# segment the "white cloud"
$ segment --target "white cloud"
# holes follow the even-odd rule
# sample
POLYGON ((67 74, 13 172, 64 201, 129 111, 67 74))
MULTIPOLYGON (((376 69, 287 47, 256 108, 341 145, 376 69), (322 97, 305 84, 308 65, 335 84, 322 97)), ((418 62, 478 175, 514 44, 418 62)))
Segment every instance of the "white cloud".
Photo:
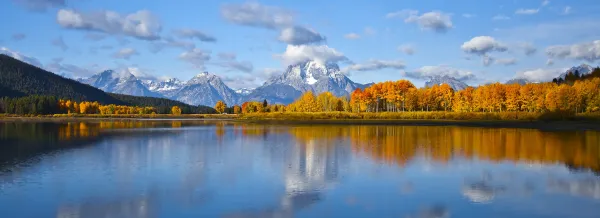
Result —
POLYGON ((595 41, 576 44, 570 45, 559 45, 551 46, 546 49, 546 54, 551 58, 565 59, 584 60, 591 62, 600 61, 600 40, 595 40, 595 41))
POLYGON ((530 15, 537 14, 539 11, 539 9, 517 9, 515 12, 515 14, 524 15, 530 15))
POLYGON ((546 63, 547 66, 552 66, 554 64, 554 60, 552 59, 548 59, 546 63))
POLYGON ((349 33, 345 35, 344 34, 344 38, 352 40, 359 39, 360 37, 360 35, 356 33, 349 33))
POLYGON ((12 0, 14 1, 21 5, 25 7, 29 10, 39 12, 43 12, 47 10, 48 9, 56 7, 62 7, 66 5, 66 0, 12 0))
POLYGON ((275 55, 274 57, 280 59, 284 65, 292 65, 308 61, 315 61, 319 63, 324 64, 330 62, 338 62, 347 60, 346 56, 342 53, 336 50, 325 45, 288 45, 285 52, 282 54, 275 55))
POLYGON ((280 34, 278 40, 285 43, 293 45, 299 45, 315 43, 321 42, 326 40, 324 36, 321 35, 317 32, 311 29, 299 26, 292 26, 294 27, 289 27, 282 29, 280 34))
POLYGON ((128 59, 133 56, 135 55, 139 55, 139 54, 135 49, 131 48, 124 48, 118 51, 114 54, 113 53, 113 57, 121 59, 128 59))
POLYGON ((394 12, 386 14, 386 18, 405 18, 404 21, 406 23, 415 23, 419 25, 421 29, 432 30, 436 32, 441 33, 445 32, 453 28, 453 24, 451 20, 451 15, 440 11, 435 11, 429 12, 419 15, 419 12, 415 10, 404 10, 400 11, 394 12))
POLYGON ((252 88, 258 85, 254 82, 256 81, 256 77, 250 76, 223 76, 222 79, 224 83, 228 86, 234 89, 248 88, 252 88))
POLYGON ((232 23, 240 25, 259 27, 271 29, 275 29, 283 27, 287 27, 292 25, 294 21, 294 13, 288 10, 282 8, 262 5, 254 2, 248 2, 241 4, 226 4, 221 7, 221 14, 223 18, 232 23))
POLYGON ((472 18, 477 16, 474 14, 465 13, 461 15, 466 18, 472 18))
POLYGON ((416 51, 413 45, 407 44, 406 44, 399 46, 397 49, 397 50, 402 52, 408 55, 412 55, 417 52, 416 51))
POLYGON ((439 76, 448 76, 453 77, 458 80, 464 81, 474 79, 475 75, 470 71, 451 67, 449 66, 441 65, 439 66, 424 66, 418 69, 414 70, 410 72, 403 72, 403 75, 410 78, 419 79, 428 79, 432 77, 439 76))
POLYGON ((58 38, 52 40, 51 44, 54 46, 61 48, 64 52, 65 51, 69 48, 68 47, 64 41, 62 37, 58 37, 58 38))
POLYGON ((480 55, 484 55, 490 52, 496 51, 499 52, 503 52, 508 50, 508 48, 500 42, 489 36, 477 36, 466 42, 461 46, 462 50, 467 53, 480 55))
POLYGON ((194 49, 187 51, 184 52, 179 55, 179 59, 183 61, 187 62, 191 64, 195 67, 201 70, 204 70, 204 66, 206 62, 210 60, 210 52, 206 51, 204 51, 198 48, 194 48, 194 49))
POLYGON ((96 31, 111 34, 118 34, 125 35, 145 40, 156 40, 160 38, 159 34, 161 30, 161 25, 157 17, 153 15, 150 11, 143 10, 130 14, 122 15, 113 11, 101 11, 89 13, 83 13, 69 9, 60 9, 57 14, 57 21, 63 28, 90 31, 96 31))
POLYGON ((515 65, 517 62, 518 61, 514 58, 503 58, 501 59, 495 59, 494 62, 496 64, 504 65, 506 66, 511 65, 515 65))
POLYGON ((516 73, 515 78, 521 78, 526 79, 530 81, 537 82, 545 82, 550 81, 554 78, 558 77, 558 76, 563 73, 568 69, 545 69, 539 68, 537 69, 527 70, 518 72, 516 73))
POLYGON ((404 69, 406 65, 403 61, 399 60, 376 60, 372 59, 365 63, 357 64, 353 64, 343 69, 342 72, 347 73, 349 73, 355 71, 372 71, 384 69, 388 68, 395 69, 404 69))
POLYGON ((196 39, 205 42, 216 42, 217 40, 216 38, 208 34, 198 30, 185 28, 183 29, 178 29, 174 31, 176 36, 183 38, 192 39, 196 39))
POLYGON ((157 78, 157 77, 148 73, 144 70, 138 67, 126 67, 120 70, 128 72, 130 73, 139 79, 146 80, 150 79, 151 80, 156 80, 157 78))
POLYGON ((42 66, 41 62, 37 59, 36 58, 21 54, 21 53, 14 51, 11 50, 5 47, 0 47, 0 54, 4 54, 7 55, 16 59, 30 64, 41 68, 42 66))
POLYGON ((546 6, 551 2, 549 0, 545 0, 542 2, 542 6, 546 6))
POLYGON ((503 20, 510 20, 510 17, 503 15, 497 15, 493 17, 492 16, 492 20, 498 21, 503 20))
POLYGON ((572 10, 573 9, 569 6, 566 6, 563 11, 563 14, 566 15, 571 14, 572 10))

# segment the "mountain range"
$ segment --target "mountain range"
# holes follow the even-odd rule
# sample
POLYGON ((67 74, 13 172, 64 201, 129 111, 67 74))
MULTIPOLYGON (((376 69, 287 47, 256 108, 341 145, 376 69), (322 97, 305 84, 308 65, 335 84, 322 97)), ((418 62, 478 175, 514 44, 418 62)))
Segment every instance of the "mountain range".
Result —
MULTIPOLYGON (((234 90, 229 87, 216 75, 206 72, 201 73, 184 82, 174 78, 164 80, 150 79, 139 79, 127 71, 118 71, 108 70, 84 79, 79 79, 80 82, 96 87, 107 92, 137 96, 161 97, 179 101, 187 104, 213 106, 220 100, 230 106, 248 101, 261 101, 266 100, 270 103, 287 104, 291 103, 305 92, 311 91, 317 94, 324 92, 330 92, 338 96, 347 96, 357 88, 366 88, 372 84, 362 84, 354 82, 341 72, 339 66, 333 63, 321 63, 313 61, 309 61, 291 65, 282 74, 271 77, 262 85, 254 89, 246 88, 234 90)), ((464 89, 469 86, 462 81, 447 75, 430 76, 430 80, 425 83, 426 88, 437 84, 449 84, 455 91, 464 89)), ((584 64, 571 68, 560 76, 564 78, 568 73, 577 71, 582 75, 590 74, 594 68, 584 64)), ((531 83, 524 79, 514 79, 507 82, 507 84, 515 83, 522 84, 531 83)))
POLYGON ((127 71, 119 71, 107 70, 87 78, 77 79, 81 82, 99 88, 103 91, 136 96, 163 97, 194 105, 201 105, 214 106, 219 99, 229 105, 240 104, 247 101, 261 101, 266 100, 271 103, 290 104, 304 92, 311 91, 315 93, 330 92, 338 96, 348 95, 357 88, 364 88, 370 85, 355 83, 342 73, 338 65, 330 63, 324 64, 312 61, 289 66, 284 73, 270 78, 261 86, 253 89, 249 88, 234 90, 229 87, 216 75, 206 72, 201 73, 184 82, 174 78, 163 80, 139 79, 127 71))

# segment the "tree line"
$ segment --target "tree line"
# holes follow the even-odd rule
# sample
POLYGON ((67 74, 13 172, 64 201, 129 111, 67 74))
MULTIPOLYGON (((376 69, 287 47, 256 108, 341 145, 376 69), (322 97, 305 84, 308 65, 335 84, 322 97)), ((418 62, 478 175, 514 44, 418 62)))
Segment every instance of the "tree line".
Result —
POLYGON ((585 79, 571 80, 564 82, 532 83, 523 85, 517 84, 504 84, 498 83, 488 84, 477 87, 468 87, 463 90, 454 90, 447 84, 435 85, 431 87, 417 88, 409 80, 390 81, 377 83, 365 89, 357 89, 351 93, 349 97, 345 96, 338 97, 329 92, 325 92, 317 95, 310 91, 305 93, 289 105, 270 105, 265 102, 246 102, 240 107, 236 105, 232 109, 233 113, 286 112, 331 112, 335 111, 354 112, 392 112, 415 111, 491 112, 531 112, 542 113, 550 111, 564 111, 577 113, 586 112, 595 112, 600 111, 600 77, 590 77, 585 79))
MULTIPOLYGON (((109 115, 126 114, 130 115, 139 114, 172 114, 177 115, 184 114, 184 110, 180 107, 176 105, 171 107, 166 110, 159 110, 155 107, 149 106, 138 106, 118 105, 112 104, 104 105, 96 101, 81 101, 79 102, 70 100, 58 99, 53 96, 40 96, 35 95, 17 98, 10 98, 8 97, 0 98, 0 113, 24 115, 28 114, 37 115, 68 114, 94 114, 109 115)), ((187 108, 185 112, 185 113, 194 112, 188 108, 187 108)))

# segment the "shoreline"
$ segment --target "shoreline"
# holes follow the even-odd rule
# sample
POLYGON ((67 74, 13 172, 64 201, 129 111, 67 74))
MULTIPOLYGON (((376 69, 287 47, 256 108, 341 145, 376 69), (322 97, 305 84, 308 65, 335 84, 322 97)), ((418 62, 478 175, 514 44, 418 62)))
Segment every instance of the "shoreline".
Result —
POLYGON ((410 126, 449 126, 472 127, 495 128, 514 128, 537 129, 545 131, 600 131, 600 120, 553 120, 549 121, 535 120, 462 120, 440 119, 307 119, 303 120, 299 119, 288 119, 284 118, 280 119, 259 118, 247 119, 242 116, 227 114, 215 114, 209 115, 192 114, 188 115, 164 115, 146 116, 130 115, 108 116, 34 116, 30 117, 26 116, 0 116, 0 122, 58 122, 81 121, 225 121, 237 123, 280 125, 387 125, 410 126))
POLYGON ((395 120, 391 119, 379 120, 352 119, 344 120, 268 120, 255 120, 233 119, 234 122, 261 124, 292 125, 375 125, 420 126, 448 126, 471 127, 496 128, 513 128, 536 129, 547 131, 582 131, 587 130, 596 131, 600 131, 600 121, 595 121, 584 120, 576 121, 530 121, 508 120, 471 120, 467 121, 461 120, 395 120))

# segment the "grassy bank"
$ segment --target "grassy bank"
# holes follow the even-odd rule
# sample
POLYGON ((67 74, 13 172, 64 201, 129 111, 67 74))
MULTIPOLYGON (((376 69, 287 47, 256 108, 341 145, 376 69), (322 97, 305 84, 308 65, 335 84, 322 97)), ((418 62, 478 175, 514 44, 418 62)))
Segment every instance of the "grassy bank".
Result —
POLYGON ((338 112, 321 112, 313 113, 288 112, 284 113, 253 113, 241 115, 238 119, 245 120, 442 120, 465 121, 557 121, 561 120, 580 121, 600 121, 600 113, 586 113, 576 114, 559 112, 545 113, 512 112, 490 113, 460 112, 406 112, 360 113, 338 112))

